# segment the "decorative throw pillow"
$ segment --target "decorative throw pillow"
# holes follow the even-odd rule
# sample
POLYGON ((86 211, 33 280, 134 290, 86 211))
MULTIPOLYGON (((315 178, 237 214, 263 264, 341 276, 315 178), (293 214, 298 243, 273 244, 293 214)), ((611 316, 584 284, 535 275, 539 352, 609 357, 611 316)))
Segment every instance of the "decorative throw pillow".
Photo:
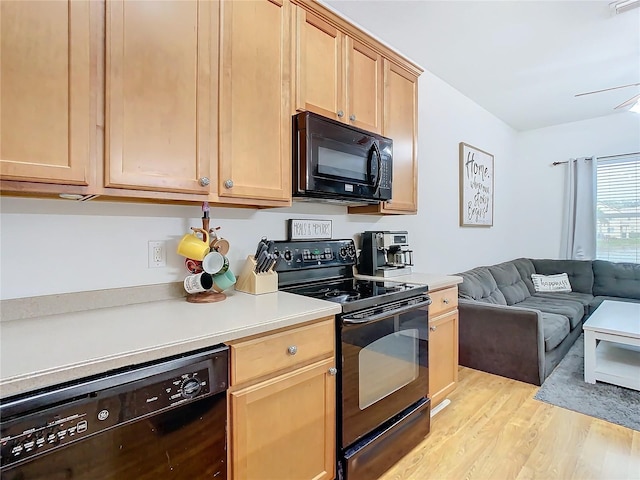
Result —
POLYGON ((571 292, 572 290, 567 273, 560 273, 562 274, 549 275, 531 274, 532 281, 536 292, 571 292))

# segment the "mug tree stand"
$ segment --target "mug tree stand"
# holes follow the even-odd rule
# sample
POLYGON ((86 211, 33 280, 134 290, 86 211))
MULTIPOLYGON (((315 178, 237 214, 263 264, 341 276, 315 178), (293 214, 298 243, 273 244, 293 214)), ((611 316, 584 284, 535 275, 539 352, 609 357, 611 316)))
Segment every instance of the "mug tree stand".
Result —
POLYGON ((210 303, 222 301, 226 299, 226 295, 224 293, 212 292, 200 292, 193 294, 188 294, 186 297, 186 301, 192 303, 210 303))

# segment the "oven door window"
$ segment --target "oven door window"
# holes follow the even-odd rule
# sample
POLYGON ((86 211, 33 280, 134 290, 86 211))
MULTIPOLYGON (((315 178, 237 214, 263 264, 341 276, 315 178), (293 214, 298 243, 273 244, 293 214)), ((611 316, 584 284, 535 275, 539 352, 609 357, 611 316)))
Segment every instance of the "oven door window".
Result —
POLYGON ((373 342, 361 350, 359 354, 359 408, 363 410, 404 387, 417 379, 419 375, 419 334, 418 329, 407 329, 387 335, 373 342))
POLYGON ((428 310, 426 306, 403 311, 397 314, 391 311, 374 321, 355 324, 347 324, 343 321, 340 326, 342 367, 339 383, 342 397, 342 447, 347 447, 386 421, 428 395, 428 310))

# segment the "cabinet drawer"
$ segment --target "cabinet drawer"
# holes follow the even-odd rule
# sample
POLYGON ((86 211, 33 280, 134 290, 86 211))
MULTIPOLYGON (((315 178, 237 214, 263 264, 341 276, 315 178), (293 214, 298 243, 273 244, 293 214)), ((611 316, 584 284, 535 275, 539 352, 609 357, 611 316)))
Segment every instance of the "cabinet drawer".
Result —
POLYGON ((429 308, 429 315, 431 318, 449 310, 457 308, 458 304, 458 291, 457 286, 452 287, 432 292, 428 292, 433 302, 429 308))
POLYGON ((268 334, 258 338, 230 345, 231 361, 231 385, 236 385, 291 367, 301 364, 322 356, 333 356, 334 350, 334 342, 335 322, 332 318, 325 321, 273 334, 268 334))

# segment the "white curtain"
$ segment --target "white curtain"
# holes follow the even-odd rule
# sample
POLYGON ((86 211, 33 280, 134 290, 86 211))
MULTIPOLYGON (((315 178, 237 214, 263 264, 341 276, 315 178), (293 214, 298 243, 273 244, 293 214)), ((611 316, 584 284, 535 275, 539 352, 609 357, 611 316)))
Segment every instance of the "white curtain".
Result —
POLYGON ((591 260, 596 258, 596 157, 572 159, 567 163, 567 171, 565 183, 564 212, 563 230, 561 240, 561 257, 566 259, 591 260))

